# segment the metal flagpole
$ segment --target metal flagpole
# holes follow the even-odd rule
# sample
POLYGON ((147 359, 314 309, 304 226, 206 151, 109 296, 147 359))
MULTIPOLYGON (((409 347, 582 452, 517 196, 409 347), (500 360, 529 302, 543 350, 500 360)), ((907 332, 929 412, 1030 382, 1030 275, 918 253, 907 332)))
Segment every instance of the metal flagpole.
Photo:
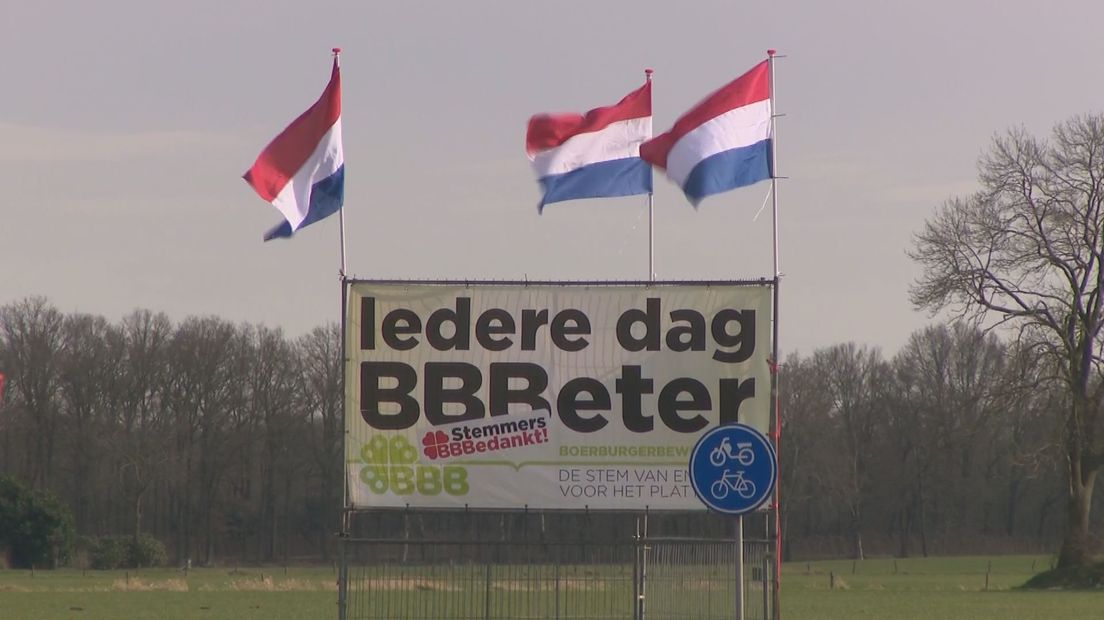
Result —
MULTIPOLYGON (((655 281, 654 252, 654 190, 648 192, 649 233, 649 268, 648 272, 650 281, 655 281)), ((647 67, 645 70, 646 80, 649 84, 652 82, 653 69, 647 67)))
MULTIPOLYGON (((341 414, 342 441, 341 448, 342 472, 342 502, 340 511, 339 553, 340 571, 338 577, 338 620, 344 620, 347 616, 348 572, 346 540, 350 531, 350 512, 348 508, 348 477, 345 472, 346 462, 346 446, 347 436, 345 432, 347 411, 346 384, 347 344, 347 318, 348 288, 344 205, 339 210, 340 267, 339 276, 341 289, 340 338, 341 365, 340 370, 341 399, 342 403, 341 414)), ((335 66, 340 68, 340 46, 332 48, 335 66)))
MULTIPOLYGON (((634 618, 644 618, 646 607, 647 544, 648 530, 648 516, 646 511, 643 518, 643 530, 641 526, 641 518, 636 516, 636 530, 638 534, 638 542, 636 562, 639 567, 639 581, 634 580, 634 587, 640 586, 634 601, 634 618)), ((648 256, 648 281, 655 281, 654 252, 654 187, 648 194, 649 237, 648 256)), ((646 83, 652 83, 653 69, 645 68, 646 83)), ((649 109, 651 106, 651 100, 649 100, 649 109)))
MULTIPOLYGON (((776 280, 780 275, 778 215, 779 217, 777 181, 779 177, 777 167, 778 140, 777 135, 777 123, 775 119, 780 116, 776 110, 775 66, 776 50, 771 49, 767 51, 768 55, 770 72, 771 137, 771 185, 772 207, 773 247, 773 264, 776 280)), ((777 318, 775 324, 775 336, 777 336, 777 318)), ((777 337, 774 344, 777 346, 777 337)))
MULTIPOLYGON (((344 208, 339 208, 339 229, 340 241, 341 261, 340 276, 342 280, 343 291, 344 289, 344 281, 346 274, 346 250, 345 227, 344 208)), ((341 47, 332 47, 335 65, 340 69, 340 59, 341 47)), ((342 313, 346 312, 343 306, 342 313)))
POLYGON ((653 192, 648 192, 648 199, 649 223, 649 281, 655 281, 654 255, 654 209, 653 192))
MULTIPOLYGON (((344 208, 343 204, 339 210, 339 222, 340 256, 341 260, 339 275, 341 286, 341 336, 342 390, 342 425, 344 430, 345 416, 345 374, 346 352, 347 276, 346 246, 344 208)), ((342 506, 343 515, 342 520, 342 532, 345 533, 345 522, 344 513, 348 498, 347 479, 342 486, 343 491, 342 506)), ((332 48, 335 65, 340 69, 340 59, 341 47, 332 48)), ((342 455, 344 455, 344 442, 342 455)), ((343 474, 343 479, 348 477, 343 474)))
MULTIPOLYGON (((779 444, 781 431, 779 400, 779 286, 781 278, 779 244, 778 167, 777 159, 778 147, 777 118, 781 115, 777 114, 775 79, 775 61, 778 56, 775 49, 767 49, 770 73, 771 145, 771 180, 774 282, 773 290, 771 384, 771 427, 770 434, 775 448, 777 480, 781 481, 779 444)), ((773 589, 773 618, 777 620, 781 619, 780 606, 780 584, 782 553, 779 482, 775 483, 773 500, 775 551, 775 571, 773 589)))

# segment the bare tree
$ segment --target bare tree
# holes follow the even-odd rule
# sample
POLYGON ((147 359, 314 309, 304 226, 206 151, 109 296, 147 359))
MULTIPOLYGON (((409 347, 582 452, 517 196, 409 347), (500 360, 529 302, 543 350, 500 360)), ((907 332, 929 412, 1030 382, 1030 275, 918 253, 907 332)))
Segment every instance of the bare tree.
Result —
POLYGON ((813 506, 824 492, 825 452, 832 449, 823 440, 831 427, 830 415, 832 404, 816 373, 811 359, 790 355, 779 371, 786 389, 780 391, 780 404, 783 438, 780 445, 781 524, 784 560, 792 559, 792 543, 798 514, 804 517, 802 528, 806 536, 813 528, 812 520, 821 513, 813 506))
POLYGON ((97 502, 112 504, 117 490, 114 486, 93 483, 107 468, 99 468, 94 465, 107 452, 105 444, 109 439, 117 389, 120 367, 121 349, 116 338, 111 337, 112 328, 103 317, 84 314, 67 315, 62 325, 63 347, 59 365, 59 418, 63 427, 59 434, 59 442, 67 456, 62 461, 66 467, 63 487, 68 498, 81 533, 87 533, 92 522, 91 515, 99 513, 103 522, 103 511, 90 504, 97 502))
POLYGON ((44 298, 34 297, 0 308, 0 337, 3 341, 5 375, 8 383, 18 395, 18 409, 25 417, 25 440, 30 447, 24 454, 23 473, 36 489, 45 489, 52 483, 58 425, 58 405, 56 393, 59 380, 59 359, 61 347, 63 315, 44 298))
POLYGON ((875 428, 879 421, 883 403, 883 389, 888 379, 888 367, 877 350, 857 347, 853 342, 816 351, 813 358, 824 394, 829 400, 836 433, 830 440, 834 443, 836 462, 828 471, 824 481, 827 488, 838 495, 847 509, 847 527, 851 540, 851 556, 862 560, 865 556, 863 537, 865 510, 869 496, 875 446, 875 428))
POLYGON ((260 466, 261 472, 259 530, 260 556, 263 561, 275 560, 279 540, 286 558, 291 521, 287 505, 298 464, 299 452, 291 449, 303 435, 303 417, 295 414, 301 410, 298 385, 300 380, 296 357, 291 346, 280 331, 257 326, 248 333, 252 343, 251 364, 247 379, 250 406, 248 420, 253 426, 243 440, 242 451, 250 444, 260 444, 260 466), (281 491, 284 502, 283 515, 279 512, 278 501, 281 491))
POLYGON ((337 324, 317 328, 296 342, 305 389, 305 405, 310 417, 308 436, 311 458, 317 471, 320 493, 313 500, 316 509, 309 516, 314 523, 319 548, 324 557, 328 557, 328 540, 339 528, 338 517, 341 508, 344 470, 341 451, 344 432, 342 380, 343 364, 341 357, 341 332, 337 324))
POLYGON ((244 410, 244 386, 247 340, 235 325, 214 317, 188 318, 178 327, 168 347, 169 381, 166 391, 166 400, 174 418, 177 481, 174 496, 179 551, 188 554, 197 549, 194 544, 197 534, 202 534, 203 562, 208 563, 213 559, 217 507, 220 500, 219 487, 227 472, 227 465, 235 456, 231 423, 235 413, 244 410))
POLYGON ((1050 380, 1054 374, 1044 359, 1041 364, 1037 350, 1013 345, 1007 347, 1008 386, 1011 391, 1004 400, 1006 408, 999 422, 1007 437, 1005 448, 1005 535, 1011 539, 1017 536, 1017 525, 1033 497, 1040 500, 1040 518, 1034 530, 1036 538, 1044 528, 1046 512, 1060 497, 1062 474, 1062 451, 1056 437, 1058 430, 1053 422, 1054 412, 1062 410, 1067 397, 1061 383, 1050 380))
POLYGON ((979 163, 981 190, 972 196, 949 199, 916 237, 911 255, 924 269, 910 292, 914 305, 935 311, 946 308, 976 320, 988 319, 1017 327, 1024 342, 1039 349, 1050 358, 1069 396, 1068 405, 1059 412, 1068 480, 1066 530, 1059 554, 1059 567, 1084 566, 1091 559, 1090 514, 1095 480, 1104 459, 1104 431, 1101 413, 1101 332, 1104 317, 1104 115, 1073 118, 1057 125, 1050 140, 1035 138, 1020 128, 996 138, 979 163))
POLYGON ((146 496, 151 487, 164 476, 165 465, 169 459, 169 443, 165 438, 172 430, 171 420, 162 404, 167 372, 166 352, 172 332, 172 324, 166 315, 145 310, 137 310, 123 318, 119 331, 123 350, 122 372, 120 394, 122 401, 119 411, 119 439, 116 444, 118 455, 117 465, 133 520, 131 531, 136 539, 142 533, 146 496))
POLYGON ((910 472, 911 483, 902 488, 911 489, 911 519, 918 527, 925 556, 927 552, 929 515, 936 479, 943 505, 942 524, 945 534, 959 541, 969 533, 984 531, 986 527, 986 506, 993 494, 993 459, 1005 456, 997 446, 1006 436, 1006 425, 998 423, 998 416, 1003 416, 1013 395, 1008 383, 1005 369, 1006 349, 996 338, 966 324, 940 325, 915 332, 895 359, 896 401, 887 418, 888 442, 894 445, 902 467, 910 472))

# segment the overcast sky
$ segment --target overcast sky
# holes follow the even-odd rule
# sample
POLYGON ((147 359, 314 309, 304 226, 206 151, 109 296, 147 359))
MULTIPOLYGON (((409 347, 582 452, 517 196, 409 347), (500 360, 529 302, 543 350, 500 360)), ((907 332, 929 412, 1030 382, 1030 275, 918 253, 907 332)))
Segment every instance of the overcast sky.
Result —
MULTIPOLYGON (((207 314, 283 328, 293 336, 340 318, 338 218, 306 228, 289 241, 261 242, 262 233, 281 220, 240 178, 265 144, 318 97, 329 75, 330 47, 341 46, 349 273, 361 278, 646 279, 649 237, 645 196, 560 203, 537 215, 538 188, 524 153, 525 122, 534 112, 579 111, 613 103, 644 82, 643 69, 654 68, 654 124, 657 134, 700 99, 778 49, 779 152, 782 263, 781 342, 783 350, 803 353, 846 340, 880 347, 890 355, 931 318, 910 308, 907 291, 918 270, 905 254, 913 235, 944 199, 974 190, 977 158, 996 132, 1018 124, 1043 135, 1059 120, 1104 108, 1104 4, 1096 0, 1035 2, 949 0, 796 2, 670 1, 303 1, 7 0, 0 5, 0 305, 42 294, 64 311, 97 313, 114 321, 137 307, 167 312, 174 319, 207 314)), ((770 209, 755 217, 769 190, 768 182, 707 198, 696 211, 662 175, 656 175, 656 269, 660 279, 751 278, 771 276, 770 209)))

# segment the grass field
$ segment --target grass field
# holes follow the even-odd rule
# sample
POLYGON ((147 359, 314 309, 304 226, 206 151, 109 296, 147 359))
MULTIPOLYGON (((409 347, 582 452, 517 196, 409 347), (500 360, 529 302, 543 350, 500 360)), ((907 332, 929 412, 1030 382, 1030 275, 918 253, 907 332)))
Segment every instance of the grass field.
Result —
POLYGON ((267 620, 319 618, 336 618, 336 576, 332 568, 293 568, 286 571, 283 567, 268 569, 192 569, 186 576, 177 569, 149 569, 138 571, 86 571, 74 570, 36 571, 32 577, 30 571, 0 571, 0 620, 30 620, 79 619, 90 620, 155 619, 178 620, 200 618, 215 620, 243 618, 263 618, 267 620))
POLYGON ((1023 591, 1015 589, 1035 573, 1048 569, 1050 558, 1042 556, 994 556, 892 560, 838 561, 787 564, 783 568, 783 617, 788 620, 898 619, 903 620, 1081 620, 1104 618, 1104 591, 1054 592, 1023 591), (834 574, 836 589, 829 589, 834 574))
MULTIPOLYGON (((836 561, 786 564, 783 569, 782 613, 785 620, 887 619, 898 620, 1051 620, 1104 618, 1104 591, 1060 592, 1027 592, 1014 589, 1034 573, 1049 567, 1047 557, 1002 556, 892 560, 836 561)), ((115 619, 281 619, 336 618, 336 576, 332 568, 194 569, 187 576, 175 569, 131 571, 35 571, 0 571, 0 620, 115 619)))

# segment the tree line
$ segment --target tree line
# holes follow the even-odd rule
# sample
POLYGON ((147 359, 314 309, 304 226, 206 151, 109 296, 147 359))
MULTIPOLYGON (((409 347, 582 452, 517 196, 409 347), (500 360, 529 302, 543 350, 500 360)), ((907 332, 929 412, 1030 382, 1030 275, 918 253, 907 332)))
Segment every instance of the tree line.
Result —
POLYGON ((236 325, 216 317, 192 317, 175 324, 165 315, 139 309, 116 323, 84 313, 65 314, 37 296, 0 307, 0 368, 7 380, 0 412, 0 475, 11 475, 34 489, 51 491, 71 509, 78 536, 151 534, 166 544, 177 561, 211 562, 229 557, 269 562, 305 554, 327 559, 332 551, 342 494, 341 451, 342 447, 340 337, 337 325, 322 326, 299 338, 289 338, 279 330, 256 325, 236 325))
MULTIPOLYGON (((164 315, 140 309, 114 323, 96 315, 64 313, 37 296, 0 307, 0 368, 8 382, 0 407, 0 472, 55 495, 71 510, 78 536, 151 535, 164 542, 175 562, 271 562, 332 557, 342 498, 342 406, 339 326, 323 326, 294 339, 275 329, 201 316, 175 323, 164 315)), ((779 370, 782 423, 780 487, 785 558, 1041 550, 1053 548, 1063 533, 1064 513, 1061 426, 1052 413, 1069 399, 1038 352, 960 323, 934 326, 913 334, 905 348, 887 360, 878 349, 846 343, 787 358, 779 370)), ((353 523, 355 530, 377 537, 470 538, 473 521, 464 515, 431 513, 372 515, 353 523)), ((593 530, 591 515, 552 513, 481 518, 501 535, 524 526, 527 536, 549 537, 593 530)), ((675 535, 727 530, 723 523, 696 515, 655 515, 652 531, 675 535)), ((603 521, 612 531, 632 532, 632 515, 603 521)))
MULTIPOLYGON (((936 554, 1055 551, 1064 534, 1066 502, 1061 419, 1055 416, 1070 398, 1061 384, 1053 380, 1054 369, 1039 352, 964 323, 933 326, 914 333, 899 352, 888 360, 876 349, 848 343, 822 349, 805 358, 790 356, 780 373, 783 428, 781 447, 784 544, 790 557, 827 556, 862 558, 869 554, 904 556, 936 554)), ((1097 509, 1095 527, 1101 525, 1097 509)))

